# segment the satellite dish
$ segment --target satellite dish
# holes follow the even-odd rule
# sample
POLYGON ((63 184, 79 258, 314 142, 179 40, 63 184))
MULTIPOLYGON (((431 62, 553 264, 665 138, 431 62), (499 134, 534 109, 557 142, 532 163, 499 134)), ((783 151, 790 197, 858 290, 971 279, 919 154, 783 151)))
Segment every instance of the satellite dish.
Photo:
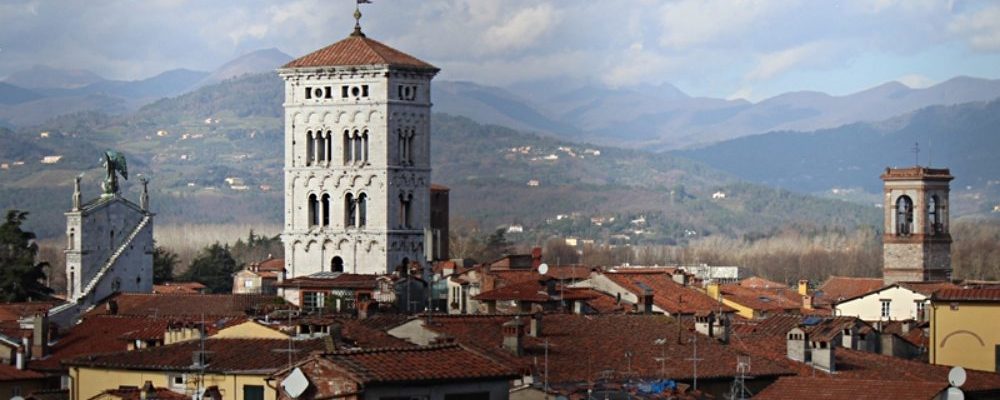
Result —
POLYGON ((297 398, 303 394, 309 386, 309 382, 305 375, 297 366, 281 383, 282 386, 286 393, 293 398, 297 398))
POLYGON ((949 387, 945 392, 945 400, 964 400, 964 392, 960 389, 956 387, 949 387))
POLYGON ((954 366, 949 372, 948 377, 948 381, 953 387, 958 388, 962 386, 965 383, 967 376, 966 372, 963 367, 959 366, 954 366))
POLYGON ((11 400, 24 400, 24 398, 20 396, 14 396, 9 399, 11 400))
POLYGON ((538 272, 543 275, 547 274, 549 267, 547 264, 543 263, 541 264, 540 264, 538 268, 538 272))

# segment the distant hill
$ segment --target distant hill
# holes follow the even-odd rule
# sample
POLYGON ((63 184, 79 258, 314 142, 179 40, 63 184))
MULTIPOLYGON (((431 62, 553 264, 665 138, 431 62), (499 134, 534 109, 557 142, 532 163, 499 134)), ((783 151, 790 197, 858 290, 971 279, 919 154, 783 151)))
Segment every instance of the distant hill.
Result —
POLYGON ((3 82, 0 82, 0 104, 4 104, 8 105, 13 104, 18 104, 37 99, 43 97, 36 92, 3 82))
MULTIPOLYGON (((478 222, 483 228, 522 223, 529 233, 519 238, 526 240, 543 239, 551 234, 574 235, 604 240, 613 235, 626 235, 635 243, 672 243, 703 235, 771 232, 785 226, 849 227, 876 222, 875 208, 798 194, 745 183, 705 165, 670 155, 575 143, 475 122, 467 118, 435 113, 432 123, 434 181, 452 187, 452 216, 478 222), (715 192, 726 193, 726 199, 712 199, 715 192), (591 217, 605 220, 600 226, 591 223, 591 217)), ((149 104, 138 111, 110 117, 92 113, 63 116, 38 128, 52 131, 49 140, 33 139, 22 150, 66 155, 69 162, 0 171, 0 183, 5 189, 0 208, 16 205, 37 213, 58 214, 44 221, 60 221, 72 176, 81 169, 90 171, 84 179, 87 195, 94 195, 100 174, 96 156, 101 148, 118 148, 129 157, 130 172, 147 174, 152 180, 154 210, 160 223, 280 222, 282 211, 283 136, 281 82, 272 73, 232 79, 179 96, 149 104), (250 190, 234 190, 224 181, 231 176, 242 179, 250 190)), ((38 226, 39 233, 52 236, 62 233, 62 222, 38 226)), ((136 196, 136 184, 128 182, 125 189, 136 196)), ((21 131, 16 134, 37 137, 37 131, 21 131)))
POLYGON ((240 77, 244 75, 271 72, 283 65, 292 60, 292 57, 275 48, 254 51, 236 58, 224 64, 215 70, 209 75, 199 82, 199 86, 209 85, 233 78, 240 77))
POLYGON ((921 164, 950 168, 956 179, 953 183, 953 192, 959 196, 959 204, 964 203, 965 212, 987 211, 995 204, 1000 204, 1000 159, 996 153, 1000 146, 1000 100, 947 106, 934 106, 877 123, 858 123, 812 132, 776 132, 739 138, 696 150, 680 151, 673 154, 698 160, 746 180, 802 192, 829 193, 834 189, 859 189, 872 194, 881 193, 880 171, 887 166, 910 166, 915 163, 914 144, 919 142, 921 164))
POLYGON ((27 89, 71 89, 83 87, 104 80, 101 76, 91 71, 80 69, 67 69, 57 68, 41 65, 36 65, 26 70, 16 71, 3 80, 4 82, 27 89))

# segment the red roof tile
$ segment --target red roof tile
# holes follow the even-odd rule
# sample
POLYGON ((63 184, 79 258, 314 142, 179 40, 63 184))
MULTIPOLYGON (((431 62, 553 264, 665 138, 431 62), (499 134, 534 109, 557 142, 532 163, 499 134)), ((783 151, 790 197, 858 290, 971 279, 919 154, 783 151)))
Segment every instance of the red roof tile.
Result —
POLYGON ((641 297, 647 287, 653 291, 653 303, 658 307, 672 314, 691 314, 713 312, 734 312, 732 308, 724 305, 705 294, 674 282, 670 273, 658 271, 638 270, 636 271, 620 271, 603 273, 607 277, 630 292, 641 297))
POLYGON ((938 291, 932 296, 932 300, 943 301, 979 301, 996 302, 1000 301, 1000 288, 990 288, 986 289, 943 289, 938 291))
POLYGON ((949 282, 899 282, 898 284, 902 287, 907 288, 915 292, 929 296, 940 290, 947 289, 959 289, 959 286, 956 285, 949 282))
POLYGON ((551 301, 554 299, 546 293, 546 285, 536 280, 527 280, 509 284, 500 288, 484 292, 474 297, 475 300, 484 301, 510 301, 514 300, 518 301, 539 303, 551 301))
POLYGON ((434 72, 439 71, 436 67, 375 40, 362 36, 356 36, 352 35, 342 40, 287 63, 283 68, 327 67, 342 66, 384 65, 392 67, 409 68, 434 72))
MULTIPOLYGON (((204 349, 210 354, 205 370, 209 372, 236 374, 269 374, 288 365, 290 340, 284 339, 215 339, 211 338, 204 341, 204 349)), ((124 352, 82 356, 64 361, 64 365, 98 367, 114 369, 181 371, 191 370, 193 352, 201 350, 202 341, 187 341, 174 344, 124 352)), ((325 350, 324 340, 320 339, 291 341, 293 360, 303 359, 312 352, 325 350)))
POLYGON ((143 397, 142 389, 138 387, 133 387, 123 386, 116 389, 109 389, 93 397, 88 400, 98 400, 112 398, 124 400, 187 400, 191 398, 190 396, 180 393, 175 392, 169 389, 159 387, 155 389, 155 394, 148 397, 143 397))
POLYGON ((871 400, 894 399, 930 400, 936 399, 938 394, 947 389, 947 382, 926 382, 904 381, 848 379, 833 379, 822 377, 782 377, 754 396, 754 400, 798 400, 805 399, 828 400, 871 400))
POLYGON ((256 271, 268 271, 279 272, 284 271, 285 261, 283 258, 271 258, 261 262, 256 265, 256 271))
POLYGON ((15 321, 19 319, 32 316, 38 313, 47 311, 60 303, 54 302, 20 302, 18 303, 0 303, 0 321, 15 321))
POLYGON ((392 383, 460 380, 490 378, 499 379, 509 379, 521 376, 516 370, 475 352, 454 344, 404 348, 377 349, 339 352, 325 355, 324 358, 340 366, 359 379, 362 384, 392 383))
POLYGON ((304 276, 285 280, 275 286, 285 288, 324 289, 369 289, 374 290, 377 286, 378 275, 357 274, 347 273, 331 273, 329 274, 304 276))
POLYGON ((738 282, 738 285, 745 287, 759 289, 765 289, 788 288, 788 285, 781 283, 765 279, 757 276, 746 278, 738 282))
POLYGON ((0 382, 11 381, 33 380, 38 379, 44 379, 46 375, 30 370, 19 370, 14 366, 0 363, 0 382))
POLYGON ((768 311, 775 311, 798 310, 803 306, 802 296, 798 294, 798 292, 783 285, 777 287, 764 285, 756 286, 744 286, 741 284, 728 284, 724 285, 720 285, 720 290, 724 298, 755 310, 768 311))
POLYGON ((248 294, 153 294, 123 293, 116 295, 90 311, 87 315, 105 315, 110 314, 107 304, 113 299, 117 305, 117 315, 150 316, 181 316, 214 318, 219 317, 232 317, 253 315, 271 310, 289 307, 282 297, 275 296, 248 294))
POLYGON ((835 276, 830 276, 814 293, 814 302, 818 305, 828 305, 846 299, 851 298, 874 291, 884 286, 884 280, 880 278, 862 278, 835 276))
POLYGON ((204 293, 206 286, 198 282, 166 282, 161 285, 153 285, 153 294, 197 294, 204 293))
MULTIPOLYGON (((698 368, 699 379, 728 378, 735 376, 738 353, 733 349, 685 329, 679 330, 673 318, 660 315, 604 315, 586 316, 571 314, 548 314, 543 316, 541 338, 524 336, 525 356, 517 357, 502 347, 503 336, 501 330, 502 325, 511 320, 511 316, 448 316, 436 317, 429 329, 448 336, 461 343, 514 367, 530 370, 544 351, 543 341, 547 339, 549 344, 549 364, 550 382, 584 382, 593 380, 608 370, 623 372, 630 360, 626 359, 625 353, 637 354, 631 361, 632 372, 638 377, 661 377, 661 364, 655 360, 655 355, 665 352, 669 358, 664 369, 669 378, 685 380, 693 377, 692 364, 686 360, 694 349, 689 339, 698 339, 698 356, 703 359, 698 368), (656 344, 656 339, 667 339, 663 347, 656 344), (682 343, 678 343, 678 334, 682 335, 682 343)), ((789 369, 767 360, 754 361, 754 376, 771 376, 792 373, 789 369)))

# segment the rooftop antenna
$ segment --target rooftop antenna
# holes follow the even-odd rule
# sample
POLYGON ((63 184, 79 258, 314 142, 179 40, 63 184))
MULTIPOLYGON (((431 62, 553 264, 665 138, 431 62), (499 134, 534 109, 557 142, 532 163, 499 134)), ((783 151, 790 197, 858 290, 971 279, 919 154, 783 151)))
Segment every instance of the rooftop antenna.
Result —
POLYGON ((703 359, 698 358, 697 351, 697 334, 692 335, 690 340, 693 342, 693 356, 687 360, 692 361, 693 367, 693 390, 697 391, 698 380, 697 363, 703 359))
POLYGON ((731 387, 729 398, 731 400, 746 400, 751 398, 752 394, 745 386, 745 380, 750 370, 750 356, 739 355, 737 362, 737 374, 733 384, 731 387))
POLYGON ((919 166, 919 153, 920 151, 919 146, 919 142, 915 142, 912 150, 915 155, 915 166, 919 166))
POLYGON ((933 142, 929 138, 928 148, 927 153, 928 151, 928 156, 927 166, 931 168, 932 160, 932 148, 933 142))

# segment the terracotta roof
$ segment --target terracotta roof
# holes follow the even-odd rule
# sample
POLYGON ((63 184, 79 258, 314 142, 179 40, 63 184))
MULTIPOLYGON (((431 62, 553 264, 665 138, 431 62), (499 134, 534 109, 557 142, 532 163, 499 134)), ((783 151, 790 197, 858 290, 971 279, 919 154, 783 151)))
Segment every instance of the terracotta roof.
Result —
POLYGON ((835 276, 830 276, 814 293, 814 302, 818 305, 828 305, 846 299, 851 298, 874 291, 884 286, 884 280, 880 278, 862 278, 835 276))
POLYGON ((475 300, 484 301, 509 301, 514 300, 518 301, 539 303, 553 301, 553 298, 547 294, 545 284, 536 280, 527 280, 509 284, 500 288, 484 292, 474 297, 475 300))
POLYGON ((724 285, 720 285, 720 291, 725 299, 726 299, 755 310, 768 311, 775 311, 798 310, 803 306, 802 296, 796 291, 785 286, 765 288, 764 286, 759 287, 745 286, 738 284, 728 284, 724 285))
POLYGON ((755 321, 751 324, 744 324, 740 325, 750 327, 742 329, 737 333, 745 337, 783 337, 793 328, 801 326, 806 322, 810 323, 803 329, 811 336, 823 338, 825 336, 839 332, 846 328, 861 325, 862 333, 867 333, 873 331, 872 327, 865 322, 854 317, 839 316, 835 317, 813 315, 779 314, 755 321))
POLYGON ((198 282, 166 282, 161 285, 153 285, 153 294, 195 294, 204 293, 206 286, 198 282))
POLYGON ((356 36, 352 35, 342 40, 285 64, 283 68, 329 67, 342 66, 385 65, 391 67, 407 68, 423 70, 436 73, 439 69, 427 63, 375 40, 362 36, 356 36))
MULTIPOLYGON (((699 379, 728 378, 735 376, 738 353, 730 347, 684 329, 679 332, 675 319, 661 315, 604 315, 586 316, 571 314, 545 314, 542 320, 542 337, 524 336, 525 356, 517 357, 502 347, 502 324, 511 321, 512 316, 437 316, 429 328, 513 367, 530 369, 537 364, 533 362, 544 354, 543 341, 547 339, 549 344, 549 364, 550 382, 560 383, 592 381, 608 370, 621 372, 629 362, 624 354, 648 355, 632 357, 631 370, 639 377, 661 377, 661 364, 652 356, 665 351, 668 356, 665 372, 670 378, 685 380, 693 377, 692 364, 685 360, 694 350, 690 338, 698 339, 698 356, 703 359, 698 368, 699 379), (666 339, 664 348, 654 342, 661 338, 666 339), (678 334, 682 335, 682 340, 678 340, 678 334)), ((754 361, 754 375, 760 377, 788 374, 792 371, 768 360, 754 361)))
POLYGON ((37 390, 29 394, 31 395, 25 396, 26 400, 70 400, 68 389, 44 389, 42 390, 37 390))
MULTIPOLYGON (((414 346, 409 342, 390 335, 385 331, 390 328, 382 329, 376 328, 374 324, 370 325, 363 322, 377 318, 367 318, 363 320, 333 316, 310 316, 291 321, 291 324, 296 325, 305 324, 323 326, 328 326, 340 323, 342 340, 347 344, 362 348, 405 347, 414 346)), ((286 325, 286 322, 275 319, 271 321, 286 325)))
POLYGON ((58 302, 20 302, 18 303, 0 303, 0 321, 15 321, 19 319, 32 316, 38 313, 47 311, 51 308, 59 304, 58 302))
POLYGON ((723 311, 724 312, 734 312, 732 308, 724 305, 705 294, 691 288, 679 284, 673 281, 672 275, 666 272, 654 271, 618 271, 603 273, 610 279, 630 292, 641 297, 647 288, 651 289, 654 295, 653 300, 654 305, 672 314, 691 314, 723 311))
POLYGON ((256 266, 257 271, 269 271, 280 272, 285 270, 285 260, 282 258, 271 258, 258 263, 256 266))
MULTIPOLYGON (((116 352, 128 350, 128 339, 150 339, 161 338, 169 325, 181 322, 175 317, 154 318, 150 316, 95 315, 84 318, 79 324, 72 327, 51 346, 50 355, 38 360, 32 360, 29 364, 30 368, 45 371, 58 371, 64 369, 60 362, 66 359, 88 354, 116 352)), ((217 320, 209 320, 207 325, 210 335, 217 326, 226 326, 244 320, 240 317, 217 320)))
POLYGON ((943 289, 938 291, 932 296, 932 300, 943 301, 977 301, 996 302, 1000 301, 1000 288, 980 289, 943 289))
POLYGON ((925 349, 929 348, 929 334, 924 330, 930 327, 928 322, 905 321, 892 320, 888 321, 881 321, 881 328, 882 332, 896 335, 917 347, 921 347, 925 349), (909 329, 904 333, 903 324, 910 324, 909 329))
POLYGON ((915 292, 929 296, 940 290, 947 289, 959 289, 959 286, 956 285, 949 282, 899 282, 898 285, 902 287, 907 288, 915 292))
POLYGON ((117 305, 117 315, 150 316, 178 316, 215 318, 220 317, 232 317, 252 315, 275 309, 288 308, 289 306, 282 297, 275 296, 252 294, 153 294, 123 293, 114 296, 87 313, 88 316, 110 314, 107 304, 113 299, 117 305))
POLYGON ((494 360, 454 344, 402 348, 377 349, 339 352, 325 355, 324 358, 340 366, 359 379, 362 384, 394 383, 428 381, 447 381, 489 378, 500 379, 509 379, 521 376, 517 371, 494 360))
POLYGON ((889 381, 885 380, 835 379, 817 377, 782 377, 754 396, 754 400, 798 400, 805 399, 828 400, 871 400, 894 399, 930 400, 937 399, 938 394, 947 389, 948 385, 946 381, 940 382, 889 381))
MULTIPOLYGON (((215 339, 211 338, 204 341, 204 349, 209 355, 205 371, 209 372, 233 374, 269 374, 289 365, 289 339, 215 339)), ((193 352, 201 351, 202 341, 187 341, 174 344, 124 352, 81 356, 64 361, 64 365, 96 367, 115 369, 178 371, 192 370, 193 352)), ((292 341, 292 360, 304 358, 314 351, 325 351, 325 345, 322 339, 292 341)))
MULTIPOLYGON (((93 397, 89 400, 107 399, 111 398, 125 400, 138 400, 143 399, 142 394, 142 389, 134 386, 121 386, 117 389, 109 389, 93 397)), ((175 392, 167 388, 157 387, 154 395, 145 398, 144 400, 187 400, 191 398, 190 396, 180 393, 175 392)))
POLYGON ((781 283, 765 279, 757 276, 746 278, 738 282, 738 285, 744 287, 761 289, 760 288, 768 289, 766 288, 788 288, 788 285, 781 283))
POLYGON ((44 379, 46 375, 30 370, 20 370, 15 367, 16 366, 0 363, 0 382, 11 381, 33 380, 36 379, 44 379))
POLYGON ((321 273, 291 279, 287 279, 275 286, 285 288, 322 289, 375 289, 377 286, 377 281, 378 275, 343 273, 321 273))

